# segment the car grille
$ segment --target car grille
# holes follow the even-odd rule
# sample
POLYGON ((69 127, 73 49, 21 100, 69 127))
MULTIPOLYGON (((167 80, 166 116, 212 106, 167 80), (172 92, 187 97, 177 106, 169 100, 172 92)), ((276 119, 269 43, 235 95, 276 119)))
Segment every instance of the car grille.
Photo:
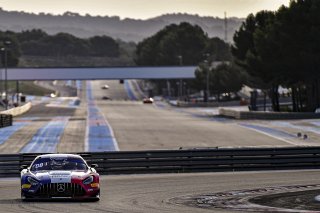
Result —
POLYGON ((85 190, 83 189, 81 185, 74 183, 52 183, 48 184, 44 184, 38 189, 37 194, 40 196, 59 197, 63 197, 67 196, 70 197, 74 197, 81 196, 85 194, 85 190))

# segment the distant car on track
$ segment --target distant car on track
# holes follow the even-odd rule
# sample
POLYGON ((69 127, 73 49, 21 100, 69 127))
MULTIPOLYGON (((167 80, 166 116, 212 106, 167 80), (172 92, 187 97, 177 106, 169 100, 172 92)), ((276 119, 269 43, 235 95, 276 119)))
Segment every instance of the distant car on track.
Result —
POLYGON ((152 104, 154 102, 153 98, 149 97, 150 98, 145 98, 143 99, 143 103, 148 104, 152 104))
POLYGON ((105 84, 105 85, 102 86, 101 89, 109 89, 109 86, 105 84))
POLYGON ((89 166, 81 156, 70 154, 47 154, 36 157, 29 167, 26 165, 21 166, 21 196, 22 200, 35 199, 88 199, 99 200, 100 198, 99 174, 95 171, 96 164, 89 166))
POLYGON ((112 99, 107 96, 102 96, 102 100, 110 100, 112 99))

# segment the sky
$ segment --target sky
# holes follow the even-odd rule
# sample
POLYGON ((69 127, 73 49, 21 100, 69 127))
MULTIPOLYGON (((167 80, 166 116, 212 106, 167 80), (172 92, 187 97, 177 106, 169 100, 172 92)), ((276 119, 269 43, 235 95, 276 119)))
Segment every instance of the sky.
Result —
POLYGON ((122 18, 146 19, 169 13, 183 13, 196 14, 203 16, 224 17, 224 13, 226 10, 228 17, 245 17, 251 13, 255 13, 261 10, 276 10, 282 5, 288 5, 290 0, 0 0, 0 6, 3 10, 16 11, 21 11, 38 13, 42 12, 54 14, 62 14, 66 11, 76 12, 82 15, 89 14, 95 16, 95 15, 108 16, 118 16, 122 18))

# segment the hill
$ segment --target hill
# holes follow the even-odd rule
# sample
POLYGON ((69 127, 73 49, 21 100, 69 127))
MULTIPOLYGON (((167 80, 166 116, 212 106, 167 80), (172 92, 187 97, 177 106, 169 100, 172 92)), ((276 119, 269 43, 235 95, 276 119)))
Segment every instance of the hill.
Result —
MULTIPOLYGON (((120 39, 124 41, 131 41, 138 42, 154 34, 160 30, 165 26, 174 23, 187 22, 199 25, 207 33, 209 37, 217 37, 224 38, 224 19, 212 17, 202 17, 197 15, 181 14, 167 14, 146 20, 130 19, 129 18, 121 19, 117 16, 93 16, 87 15, 83 16, 72 12, 66 12, 62 15, 55 15, 42 13, 38 14, 15 11, 7 11, 0 8, 0 31, 8 30, 18 32, 25 30, 35 29, 41 29, 50 34, 55 34, 60 32, 64 32, 72 34, 78 37, 85 38, 91 37, 97 35, 107 35, 116 39, 120 39)), ((233 34, 240 26, 243 20, 239 18, 228 18, 228 42, 232 41, 233 34)))

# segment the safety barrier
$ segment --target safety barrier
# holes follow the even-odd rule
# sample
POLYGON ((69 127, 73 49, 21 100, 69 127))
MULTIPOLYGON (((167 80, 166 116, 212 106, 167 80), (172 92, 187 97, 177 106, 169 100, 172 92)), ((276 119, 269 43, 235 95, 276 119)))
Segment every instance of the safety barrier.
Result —
POLYGON ((320 113, 304 112, 272 112, 252 111, 240 111, 229 109, 220 108, 219 111, 219 115, 232 118, 239 119, 267 119, 271 120, 284 119, 313 119, 320 118, 320 113))
POLYGON ((29 102, 23 105, 23 106, 12 108, 8 110, 0 112, 2 113, 0 114, 12 115, 14 117, 18 116, 25 113, 30 110, 32 106, 31 102, 29 102))
POLYGON ((181 107, 185 108, 190 107, 227 107, 236 106, 240 106, 240 102, 238 99, 237 101, 233 101, 217 102, 196 102, 174 101, 167 102, 173 106, 181 107))
POLYGON ((12 115, 0 114, 0 128, 10 126, 12 126, 13 118, 13 116, 12 115))
MULTIPOLYGON (((195 172, 211 172, 234 171, 247 171, 278 170, 320 169, 320 147, 282 147, 278 148, 224 148, 202 149, 180 150, 135 151, 104 152, 90 153, 77 153, 87 160, 88 164, 98 164, 98 172, 103 175, 114 174, 131 174, 154 173, 172 173, 195 172)), ((21 165, 29 165, 35 157, 40 154, 34 153, 32 154, 6 154, 0 155, 0 177, 13 177, 19 175, 19 169, 21 165)))

